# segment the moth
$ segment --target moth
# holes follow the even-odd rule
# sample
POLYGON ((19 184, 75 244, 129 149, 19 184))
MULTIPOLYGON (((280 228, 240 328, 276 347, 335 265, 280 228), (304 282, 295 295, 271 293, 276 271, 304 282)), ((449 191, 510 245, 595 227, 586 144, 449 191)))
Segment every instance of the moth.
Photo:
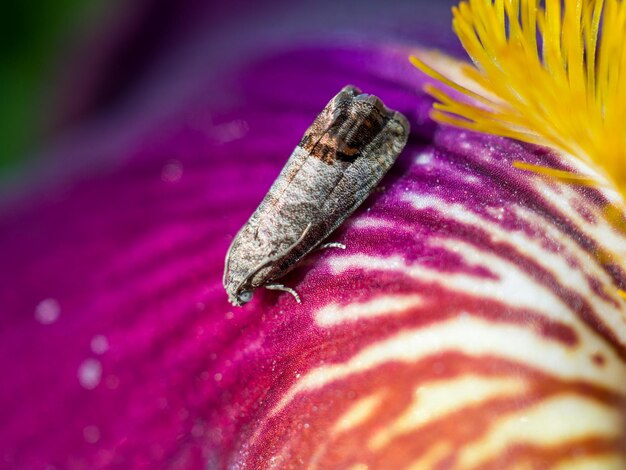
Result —
MULTIPOLYGON (((223 283, 231 304, 240 306, 250 301, 256 288, 261 287, 290 292, 299 304, 300 299, 296 291, 276 282, 308 254, 316 248, 361 205, 393 164, 407 142, 410 127, 407 119, 400 113, 387 108, 378 97, 361 92, 357 87, 346 86, 327 104, 305 133, 267 194, 253 214, 235 236, 226 255, 223 283)), ((322 246, 344 248, 342 244, 332 243, 322 246)))

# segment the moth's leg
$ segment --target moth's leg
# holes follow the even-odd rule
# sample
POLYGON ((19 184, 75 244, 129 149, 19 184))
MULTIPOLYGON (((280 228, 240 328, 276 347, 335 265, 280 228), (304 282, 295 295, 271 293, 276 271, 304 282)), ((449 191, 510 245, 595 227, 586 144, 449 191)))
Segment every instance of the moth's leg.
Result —
POLYGON ((291 294, 299 305, 301 302, 300 298, 296 291, 295 290, 285 286, 281 284, 273 284, 269 285, 264 286, 266 289, 273 290, 283 291, 291 294))
POLYGON ((336 248, 344 250, 346 249, 346 245, 342 243, 336 242, 330 242, 321 245, 316 249, 318 250, 322 250, 330 248, 336 248))

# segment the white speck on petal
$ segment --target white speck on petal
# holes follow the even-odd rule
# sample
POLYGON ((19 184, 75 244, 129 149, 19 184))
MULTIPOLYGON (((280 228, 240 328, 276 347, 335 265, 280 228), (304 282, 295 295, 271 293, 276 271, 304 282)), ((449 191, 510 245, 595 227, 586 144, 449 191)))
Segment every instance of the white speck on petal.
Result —
POLYGON ((212 128, 212 135, 219 143, 224 144, 240 139, 247 134, 249 130, 249 126, 247 122, 241 119, 237 119, 232 121, 216 125, 212 128))
POLYGON ((100 439, 100 431, 98 427, 93 425, 88 425, 90 426, 86 426, 83 430, 83 436, 86 442, 92 444, 93 444, 97 443, 100 439))
POLYGON ((161 172, 161 178, 163 182, 169 183, 173 183, 177 182, 181 179, 183 172, 183 167, 180 161, 176 160, 171 160, 164 165, 161 172))
POLYGON ((431 163, 433 158, 432 154, 429 152, 424 152, 416 155, 415 159, 415 163, 418 165, 427 165, 431 163))
POLYGON ((214 376, 214 380, 218 382, 222 380, 222 376, 223 377, 221 373, 216 373, 214 376))
POLYGON ((57 300, 51 298, 47 298, 38 304, 35 309, 35 316, 36 320, 45 325, 54 323, 58 318, 60 314, 60 306, 57 300))
POLYGON ((102 372, 102 366, 100 362, 96 359, 87 359, 80 364, 78 371, 78 378, 81 385, 86 389, 91 390, 98 386, 101 380, 102 372))
POLYGON ((97 335, 92 338, 90 345, 91 349, 94 354, 102 354, 109 350, 109 344, 107 338, 103 335, 97 335))

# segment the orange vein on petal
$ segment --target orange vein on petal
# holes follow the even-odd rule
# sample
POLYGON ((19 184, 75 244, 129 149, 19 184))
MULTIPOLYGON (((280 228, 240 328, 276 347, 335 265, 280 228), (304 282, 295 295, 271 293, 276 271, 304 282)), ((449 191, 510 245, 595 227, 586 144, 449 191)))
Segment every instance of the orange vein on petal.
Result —
MULTIPOLYGON (((622 196, 626 196, 626 0, 475 0, 468 0, 453 9, 453 28, 473 62, 462 71, 481 91, 473 91, 449 79, 416 57, 409 59, 416 67, 453 91, 448 92, 428 84, 425 90, 437 100, 431 115, 437 121, 476 131, 508 137, 553 148, 592 167, 615 184, 622 196)), ((598 179, 561 170, 516 161, 513 166, 572 184, 597 186, 601 184, 598 179)))

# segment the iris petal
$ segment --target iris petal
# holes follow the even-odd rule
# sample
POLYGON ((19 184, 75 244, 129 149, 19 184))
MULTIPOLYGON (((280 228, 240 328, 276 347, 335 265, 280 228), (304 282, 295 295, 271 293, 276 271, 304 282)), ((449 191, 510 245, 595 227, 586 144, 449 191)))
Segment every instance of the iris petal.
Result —
POLYGON ((194 109, 124 145, 120 169, 80 181, 69 191, 14 212, 0 220, 0 256, 11 279, 0 284, 3 324, 0 333, 1 407, 0 454, 8 467, 103 468, 107 467, 240 468, 424 468, 509 468, 519 463, 566 465, 573 461, 622 465, 623 384, 626 380, 624 302, 614 293, 626 280, 618 265, 595 257, 600 250, 626 246, 624 236, 603 218, 607 195, 595 188, 571 187, 514 169, 513 160, 568 169, 558 156, 540 147, 435 125, 427 116, 432 101, 420 91, 426 79, 412 70, 405 44, 297 49, 259 61, 240 76, 242 106, 207 114, 194 109), (299 291, 303 304, 280 292, 260 292, 243 308, 230 307, 220 282, 224 254, 233 235, 257 205, 306 128, 328 99, 349 82, 379 97, 411 119, 410 143, 380 187, 331 239, 346 244, 346 250, 317 252, 281 281, 299 291))

